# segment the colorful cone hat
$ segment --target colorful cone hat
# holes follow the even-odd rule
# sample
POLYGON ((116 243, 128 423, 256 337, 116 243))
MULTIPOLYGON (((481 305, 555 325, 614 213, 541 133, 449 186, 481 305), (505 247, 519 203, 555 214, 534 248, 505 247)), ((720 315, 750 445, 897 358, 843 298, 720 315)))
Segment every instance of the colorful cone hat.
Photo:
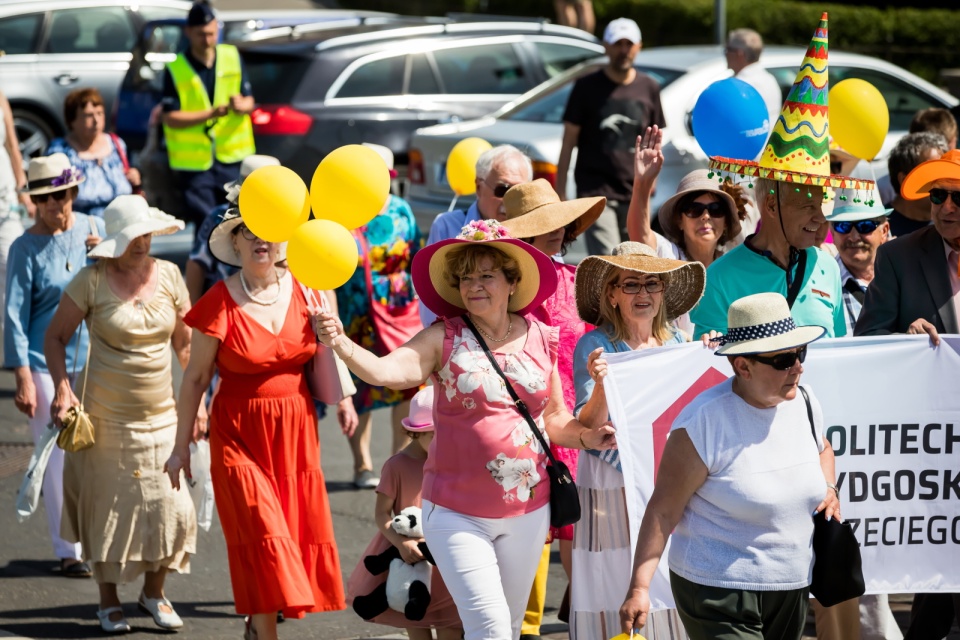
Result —
POLYGON ((710 159, 709 167, 716 171, 755 178, 764 178, 782 182, 843 189, 873 190, 873 181, 830 174, 828 104, 828 38, 827 15, 825 11, 814 34, 792 88, 784 104, 759 162, 716 157, 710 159))

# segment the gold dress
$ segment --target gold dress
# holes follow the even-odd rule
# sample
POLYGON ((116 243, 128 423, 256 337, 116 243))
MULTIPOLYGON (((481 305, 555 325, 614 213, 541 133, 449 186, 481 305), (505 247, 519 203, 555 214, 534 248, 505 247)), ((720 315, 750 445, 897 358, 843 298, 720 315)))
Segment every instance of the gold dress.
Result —
MULTIPOLYGON (((144 302, 123 301, 109 288, 104 261, 82 269, 64 291, 83 312, 92 336, 84 404, 95 427, 95 446, 80 452, 66 454, 64 476, 64 505, 61 534, 65 540, 82 543, 83 559, 91 563, 98 583, 122 583, 161 568, 182 573, 189 573, 189 556, 196 551, 196 514, 187 490, 174 491, 162 468, 175 443, 177 421, 171 371, 171 339, 179 308, 190 300, 180 270, 170 262, 156 260, 158 275, 156 292, 144 302)), ((79 399, 83 382, 83 374, 78 374, 75 391, 79 399)))

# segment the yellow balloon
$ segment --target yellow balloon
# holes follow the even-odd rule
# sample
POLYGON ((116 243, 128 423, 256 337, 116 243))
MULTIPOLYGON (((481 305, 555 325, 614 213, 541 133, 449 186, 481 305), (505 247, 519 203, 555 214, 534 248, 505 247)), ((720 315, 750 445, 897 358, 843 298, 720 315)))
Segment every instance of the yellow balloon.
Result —
POLYGON ((239 197, 239 206, 244 223, 255 235, 269 242, 286 242, 298 227, 309 219, 310 203, 308 191, 302 179, 291 169, 281 166, 264 166, 256 169, 245 178, 241 186, 239 197))
MULTIPOLYGON (((609 640, 631 640, 631 636, 627 634, 622 633, 609 640)), ((645 640, 645 638, 637 633, 633 633, 632 640, 645 640)))
POLYGON ((889 111, 883 95, 870 83, 855 77, 838 82, 829 92, 829 118, 830 134, 843 150, 858 158, 865 160, 873 160, 881 149, 889 129, 889 111))
POLYGON ((297 228, 288 242, 286 254, 287 263, 294 276, 302 283, 311 288, 318 290, 336 289, 346 283, 358 267, 358 249, 357 244, 350 231, 340 224, 329 220, 315 219, 304 223, 297 228))
POLYGON ((471 137, 462 140, 455 145, 448 156, 446 167, 446 175, 448 183, 456 195, 473 195, 476 190, 476 162, 483 153, 493 147, 490 143, 478 137, 471 137))
POLYGON ((315 217, 337 222, 349 229, 354 229, 367 223, 382 210, 388 199, 390 186, 389 170, 381 156, 375 150, 359 145, 346 145, 331 152, 319 164, 311 180, 310 197, 315 217))

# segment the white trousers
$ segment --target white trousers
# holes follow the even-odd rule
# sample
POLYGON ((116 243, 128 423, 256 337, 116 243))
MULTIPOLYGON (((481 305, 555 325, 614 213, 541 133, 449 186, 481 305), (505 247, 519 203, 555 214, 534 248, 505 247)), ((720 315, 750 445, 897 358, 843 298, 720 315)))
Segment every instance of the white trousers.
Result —
MULTIPOLYGON (((4 319, 6 283, 7 260, 10 247, 14 240, 24 233, 24 228, 19 215, 10 213, 5 215, 0 214, 0 337, 2 334, 4 319)), ((0 354, 2 354, 2 340, 0 340, 0 354)))
MULTIPOLYGON (((63 503, 63 475, 64 453, 58 446, 54 446, 43 478, 42 491, 50 535, 53 543, 55 556, 62 559, 80 559, 81 548, 79 543, 75 544, 64 541, 60 536, 60 526, 63 503)), ((36 388, 37 404, 35 415, 29 421, 35 444, 36 444, 50 423, 50 408, 54 395, 54 385, 50 374, 33 371, 32 376, 36 388)))
POLYGON ((467 640, 518 640, 526 606, 547 534, 550 512, 549 505, 518 517, 491 519, 468 516, 423 500, 424 535, 444 582, 457 606, 467 640))

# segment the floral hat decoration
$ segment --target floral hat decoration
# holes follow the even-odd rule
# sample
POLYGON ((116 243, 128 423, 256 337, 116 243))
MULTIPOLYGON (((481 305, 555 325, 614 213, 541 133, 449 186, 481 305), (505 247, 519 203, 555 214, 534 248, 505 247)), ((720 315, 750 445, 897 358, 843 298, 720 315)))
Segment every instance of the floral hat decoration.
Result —
POLYGON ((475 220, 464 226, 457 237, 429 245, 415 254, 412 265, 412 275, 415 288, 422 302, 440 318, 450 318, 462 315, 466 310, 459 288, 450 285, 447 258, 450 251, 467 244, 482 244, 498 249, 517 262, 521 275, 509 302, 508 311, 522 315, 534 309, 555 292, 557 285, 557 276, 550 257, 520 239, 512 238, 506 228, 495 220, 475 220))
POLYGON ((48 156, 38 157, 31 160, 27 171, 27 185, 23 192, 34 195, 44 194, 62 190, 78 185, 85 180, 81 171, 71 165, 68 157, 62 153, 55 153, 48 156))

